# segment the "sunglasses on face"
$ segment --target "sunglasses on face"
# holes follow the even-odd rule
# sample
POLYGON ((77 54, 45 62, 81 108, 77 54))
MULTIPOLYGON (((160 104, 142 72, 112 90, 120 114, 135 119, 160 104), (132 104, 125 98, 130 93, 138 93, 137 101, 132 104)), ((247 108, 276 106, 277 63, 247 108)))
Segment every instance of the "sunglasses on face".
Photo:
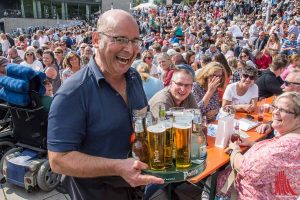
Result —
POLYGON ((300 83, 294 82, 292 82, 285 80, 284 83, 285 86, 290 86, 292 84, 296 85, 300 85, 300 83))
POLYGON ((147 59, 153 59, 153 57, 144 57, 147 59))
POLYGON ((26 56, 33 56, 33 53, 27 53, 26 56))
POLYGON ((246 79, 249 78, 250 80, 254 80, 255 78, 255 76, 253 76, 246 74, 241 75, 246 79))

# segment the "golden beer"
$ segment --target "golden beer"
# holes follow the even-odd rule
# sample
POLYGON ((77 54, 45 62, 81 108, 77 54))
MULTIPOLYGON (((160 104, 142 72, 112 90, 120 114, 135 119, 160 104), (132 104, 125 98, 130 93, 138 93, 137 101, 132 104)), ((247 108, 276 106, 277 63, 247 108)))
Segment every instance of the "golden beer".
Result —
POLYGON ((165 133, 166 129, 161 125, 163 124, 159 124, 150 126, 147 128, 148 132, 148 141, 149 147, 150 157, 149 161, 151 169, 156 170, 161 170, 165 169, 164 160, 164 145, 165 133))
POLYGON ((172 126, 172 122, 166 120, 165 123, 166 130, 165 137, 164 154, 165 167, 168 168, 172 167, 173 163, 173 144, 174 138, 172 126))
POLYGON ((177 122, 173 124, 174 133, 176 149, 176 168, 179 169, 185 169, 190 167, 191 165, 191 124, 189 123, 181 122, 177 122))

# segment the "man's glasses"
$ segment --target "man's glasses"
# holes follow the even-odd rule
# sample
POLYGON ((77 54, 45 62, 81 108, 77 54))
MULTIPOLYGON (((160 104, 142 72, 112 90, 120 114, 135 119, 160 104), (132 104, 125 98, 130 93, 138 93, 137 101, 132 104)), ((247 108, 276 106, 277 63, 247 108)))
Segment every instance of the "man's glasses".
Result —
POLYGON ((33 53, 27 53, 26 56, 33 56, 33 53))
POLYGON ((292 84, 296 85, 300 85, 300 83, 294 82, 290 82, 286 80, 284 82, 285 87, 286 86, 290 86, 292 84))
POLYGON ((139 47, 142 45, 142 40, 138 38, 133 39, 131 40, 123 36, 112 36, 102 32, 99 32, 99 33, 108 37, 112 38, 114 43, 125 46, 129 44, 129 41, 131 41, 134 46, 139 47))
POLYGON ((184 84, 179 82, 173 81, 177 86, 182 87, 188 88, 192 86, 192 84, 184 84))
POLYGON ((273 111, 277 110, 281 113, 292 114, 297 114, 295 112, 289 111, 285 109, 281 108, 276 107, 278 106, 272 105, 272 107, 273 111))
POLYGON ((255 76, 253 76, 246 74, 242 74, 242 75, 245 79, 249 78, 250 80, 254 80, 255 78, 255 76))

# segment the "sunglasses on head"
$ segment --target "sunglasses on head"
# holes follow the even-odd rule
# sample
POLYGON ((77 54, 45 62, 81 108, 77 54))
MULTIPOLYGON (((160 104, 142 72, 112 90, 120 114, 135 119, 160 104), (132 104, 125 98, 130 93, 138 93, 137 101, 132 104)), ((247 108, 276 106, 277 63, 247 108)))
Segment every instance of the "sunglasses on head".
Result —
POLYGON ((249 78, 250 80, 254 80, 255 78, 255 76, 253 76, 246 74, 241 75, 246 79, 249 78))
POLYGON ((290 86, 292 84, 296 85, 300 85, 300 83, 294 82, 290 82, 286 80, 284 82, 285 87, 286 86, 290 86))

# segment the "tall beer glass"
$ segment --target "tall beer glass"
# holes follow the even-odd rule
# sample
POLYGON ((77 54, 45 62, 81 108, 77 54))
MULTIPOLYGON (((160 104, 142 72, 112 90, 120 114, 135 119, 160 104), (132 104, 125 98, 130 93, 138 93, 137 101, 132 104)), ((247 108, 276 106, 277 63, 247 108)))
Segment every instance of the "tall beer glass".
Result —
POLYGON ((173 121, 171 117, 169 117, 164 121, 166 130, 165 137, 164 149, 165 167, 168 168, 172 167, 173 163, 173 145, 174 141, 173 124, 172 126, 173 121))
POLYGON ((180 120, 176 120, 173 124, 174 134, 175 138, 176 156, 175 154, 176 160, 176 168, 179 169, 185 169, 190 167, 191 165, 191 127, 192 129, 191 123, 181 119, 180 117, 180 120))
POLYGON ((149 164, 150 162, 150 168, 154 170, 161 170, 165 169, 164 156, 164 146, 165 132, 166 130, 164 125, 160 123, 159 124, 155 124, 147 128, 148 132, 148 140, 150 155, 149 164))

